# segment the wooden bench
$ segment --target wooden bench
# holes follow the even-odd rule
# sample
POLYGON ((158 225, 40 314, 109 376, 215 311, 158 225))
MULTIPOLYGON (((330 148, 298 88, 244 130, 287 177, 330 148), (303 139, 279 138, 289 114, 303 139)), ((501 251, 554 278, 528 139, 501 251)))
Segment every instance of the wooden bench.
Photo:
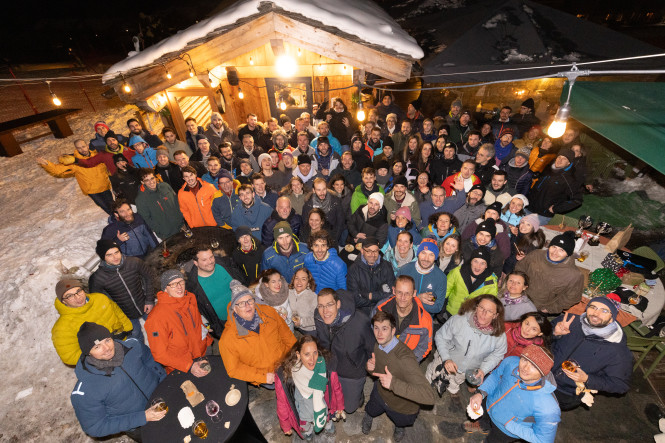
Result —
POLYGON ((25 143, 48 135, 53 134, 55 138, 65 138, 73 134, 73 132, 67 121, 68 116, 80 111, 80 109, 58 109, 45 112, 0 123, 0 155, 5 156, 14 156, 22 153, 20 143, 25 143), (14 132, 20 130, 28 128, 43 123, 48 124, 50 131, 38 135, 18 142, 14 136, 14 132))

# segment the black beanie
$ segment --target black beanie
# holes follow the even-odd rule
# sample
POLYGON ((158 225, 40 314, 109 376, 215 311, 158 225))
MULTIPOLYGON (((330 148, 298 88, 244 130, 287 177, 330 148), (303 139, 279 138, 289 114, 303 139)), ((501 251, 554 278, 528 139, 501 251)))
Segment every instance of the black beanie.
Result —
POLYGON ((488 210, 493 210, 497 212, 498 214, 502 214, 501 213, 502 206, 500 202, 496 201, 495 202, 486 207, 485 212, 488 210))
POLYGON ((108 138, 113 138, 116 140, 118 140, 118 136, 111 130, 110 130, 105 134, 104 138, 105 142, 108 138))
POLYGON ((297 159, 298 165, 303 164, 310 164, 310 166, 312 162, 310 157, 306 154, 300 154, 297 159))
POLYGON ((473 251, 470 257, 469 262, 470 264, 473 259, 478 258, 479 258, 485 261, 489 265, 491 258, 491 254, 489 249, 485 246, 480 246, 473 251))
POLYGON ((403 185, 408 187, 408 181, 405 176, 401 175, 400 175, 396 177, 393 182, 393 187, 397 185, 403 185))
POLYGON ((494 219, 489 219, 485 220, 476 226, 476 234, 482 231, 487 232, 491 235, 491 236, 493 240, 496 235, 496 225, 494 219))
POLYGON ((533 99, 532 98, 528 98, 523 102, 522 102, 521 106, 524 106, 531 109, 532 110, 534 110, 535 106, 535 103, 533 99))
POLYGON ((103 262, 105 258, 105 255, 110 249, 115 248, 119 248, 118 244, 113 240, 101 239, 97 242, 96 251, 97 254, 103 262))
POLYGON ((482 192, 481 201, 484 197, 485 193, 485 187, 480 184, 475 184, 477 185, 472 186, 467 193, 467 195, 471 193, 474 190, 479 190, 482 192))
POLYGON ((550 243, 548 247, 557 246, 561 248, 566 252, 568 256, 572 256, 575 246, 575 237, 574 231, 567 231, 563 233, 554 237, 550 243))
POLYGON ((123 154, 114 154, 113 157, 113 161, 116 166, 118 162, 123 161, 128 162, 126 158, 123 154))
POLYGON ((575 158, 575 154, 573 150, 569 148, 563 148, 558 154, 558 156, 563 156, 568 159, 569 163, 573 163, 575 158))
POLYGON ((84 322, 81 326, 77 334, 79 346, 84 356, 89 355, 91 349, 100 342, 108 338, 112 338, 110 331, 107 328, 96 323, 88 322, 84 322))

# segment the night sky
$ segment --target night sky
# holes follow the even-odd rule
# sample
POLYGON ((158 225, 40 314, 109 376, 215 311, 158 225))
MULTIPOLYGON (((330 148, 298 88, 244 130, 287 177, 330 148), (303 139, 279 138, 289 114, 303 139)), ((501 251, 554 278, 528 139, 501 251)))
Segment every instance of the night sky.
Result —
MULTIPOLYGON (((111 2, 85 2, 69 0, 47 1, 24 0, 11 2, 3 6, 4 24, 0 27, 3 65, 14 65, 27 63, 80 62, 87 65, 112 63, 126 57, 127 52, 134 49, 130 38, 142 32, 143 45, 147 47, 205 17, 213 11, 234 3, 234 0, 215 1, 201 0, 174 1, 170 0, 115 0, 111 2)), ((629 2, 621 0, 539 0, 538 2, 574 14, 583 14, 585 19, 609 25, 618 30, 628 31, 619 24, 632 25, 637 38, 645 38, 646 33, 638 34, 645 24, 662 21, 665 11, 665 3, 661 0, 645 0, 629 2), (647 12, 655 13, 650 19, 645 16, 647 12)), ((415 7, 416 1, 404 6, 403 0, 376 1, 395 18, 415 7)), ((467 0, 467 4, 473 4, 473 0, 467 0)), ((649 42, 658 45, 658 40, 649 42)))

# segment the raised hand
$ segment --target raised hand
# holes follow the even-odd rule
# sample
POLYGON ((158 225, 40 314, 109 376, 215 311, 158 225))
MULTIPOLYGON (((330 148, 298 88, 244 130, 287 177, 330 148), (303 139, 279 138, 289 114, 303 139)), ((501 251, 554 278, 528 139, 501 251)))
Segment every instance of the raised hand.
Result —
POLYGON ((390 388, 392 380, 392 375, 389 371, 386 365, 385 368, 385 374, 373 373, 371 374, 374 376, 378 377, 381 384, 384 388, 390 390, 390 388))
POLYGON ((574 319, 575 319, 575 315, 566 312, 562 321, 558 322, 554 330, 554 335, 559 336, 566 335, 570 333, 570 326, 574 319))
POLYGON ((366 365, 367 369, 368 372, 372 373, 375 369, 375 365, 376 363, 375 359, 375 355, 376 354, 372 353, 372 357, 369 359, 368 360, 366 365))

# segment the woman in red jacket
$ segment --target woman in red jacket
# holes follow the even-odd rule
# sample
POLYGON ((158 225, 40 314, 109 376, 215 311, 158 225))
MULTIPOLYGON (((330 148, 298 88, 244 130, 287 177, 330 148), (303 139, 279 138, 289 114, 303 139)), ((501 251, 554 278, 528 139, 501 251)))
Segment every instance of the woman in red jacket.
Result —
POLYGON ((552 327, 546 316, 538 312, 530 312, 522 315, 518 321, 514 322, 505 322, 506 335, 507 341, 507 351, 504 357, 513 356, 520 356, 524 348, 529 345, 533 344, 541 346, 548 346, 551 337, 552 327))
POLYGON ((343 415, 344 401, 342 391, 335 368, 335 364, 329 353, 319 346, 317 339, 312 336, 305 335, 297 341, 276 372, 275 387, 277 402, 277 410, 280 426, 286 435, 291 435, 294 428, 300 438, 311 440, 314 434, 324 430, 326 434, 332 435, 336 432, 332 418, 338 419, 343 415))

